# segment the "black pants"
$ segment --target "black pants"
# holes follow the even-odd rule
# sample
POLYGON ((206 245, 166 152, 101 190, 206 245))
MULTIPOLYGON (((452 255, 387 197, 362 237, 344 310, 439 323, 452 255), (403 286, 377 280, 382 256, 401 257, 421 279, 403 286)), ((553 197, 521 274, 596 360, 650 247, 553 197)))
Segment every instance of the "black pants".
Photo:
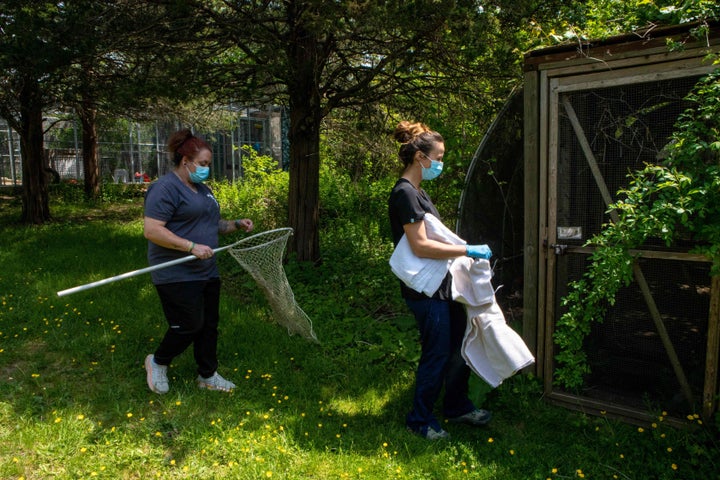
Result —
POLYGON ((156 286, 169 327, 154 356, 155 362, 161 365, 169 365, 174 357, 178 356, 192 344, 194 348, 194 357, 198 367, 198 373, 204 377, 211 377, 217 369, 217 349, 219 314, 220 279, 212 279, 207 281, 170 283, 156 286))

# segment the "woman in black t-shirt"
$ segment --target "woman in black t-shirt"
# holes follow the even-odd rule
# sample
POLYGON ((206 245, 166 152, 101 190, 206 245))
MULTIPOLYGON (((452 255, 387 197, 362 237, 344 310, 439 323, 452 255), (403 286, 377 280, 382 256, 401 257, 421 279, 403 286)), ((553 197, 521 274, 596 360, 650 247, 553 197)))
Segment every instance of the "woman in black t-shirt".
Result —
MULTIPOLYGON (((460 351, 467 320, 463 305, 453 301, 451 295, 451 278, 449 273, 432 297, 416 291, 401 282, 401 293, 416 319, 419 330, 422 353, 416 373, 416 382, 412 411, 407 415, 406 424, 410 431, 431 440, 449 437, 432 412, 444 385, 443 414, 449 421, 481 426, 486 424, 491 418, 490 412, 476 408, 468 397, 469 368, 465 363, 460 351)), ((444 243, 428 238, 424 218, 427 212, 438 218, 439 214, 428 195, 420 186, 421 182, 435 179, 442 171, 445 150, 443 137, 423 124, 403 121, 397 126, 394 136, 401 144, 399 156, 404 166, 402 175, 393 188, 389 200, 389 217, 395 246, 405 235, 414 255, 421 258, 446 259, 467 255, 476 258, 490 258, 491 253, 487 245, 460 245, 444 243)))

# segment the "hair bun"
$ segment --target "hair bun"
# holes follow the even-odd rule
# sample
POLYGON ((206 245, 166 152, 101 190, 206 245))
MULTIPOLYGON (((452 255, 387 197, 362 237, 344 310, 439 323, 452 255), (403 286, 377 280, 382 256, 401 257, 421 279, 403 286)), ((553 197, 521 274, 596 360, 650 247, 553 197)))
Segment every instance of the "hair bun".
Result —
POLYGON ((394 133, 394 137, 398 142, 403 143, 411 142, 414 138, 423 133, 430 131, 429 127, 422 123, 418 122, 412 123, 408 121, 401 121, 396 128, 394 133))

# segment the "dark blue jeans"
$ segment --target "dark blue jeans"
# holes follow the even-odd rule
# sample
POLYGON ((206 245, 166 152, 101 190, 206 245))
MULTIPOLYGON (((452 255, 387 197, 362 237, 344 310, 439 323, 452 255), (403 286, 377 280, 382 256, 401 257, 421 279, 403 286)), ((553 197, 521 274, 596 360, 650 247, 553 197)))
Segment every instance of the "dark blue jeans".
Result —
POLYGON ((406 303, 415 316, 420 333, 421 355, 416 374, 416 383, 412 410, 407 416, 406 425, 415 432, 424 432, 429 426, 439 431, 440 425, 433 413, 433 409, 444 385, 445 389, 443 401, 443 416, 450 418, 459 416, 472 411, 475 407, 468 397, 468 383, 470 371, 461 354, 461 347, 467 322, 464 306, 456 302, 430 299, 416 300, 406 299, 406 303))

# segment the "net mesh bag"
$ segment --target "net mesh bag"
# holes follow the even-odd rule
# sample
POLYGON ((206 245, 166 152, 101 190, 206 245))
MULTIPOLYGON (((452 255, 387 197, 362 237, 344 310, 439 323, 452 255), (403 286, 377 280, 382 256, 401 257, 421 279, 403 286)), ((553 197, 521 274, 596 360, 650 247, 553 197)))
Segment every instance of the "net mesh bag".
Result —
POLYGON ((237 261, 254 279, 263 292, 271 308, 275 322, 287 328, 289 334, 297 334, 316 342, 318 341, 312 326, 311 320, 297 304, 282 265, 282 261, 288 237, 293 233, 292 228, 280 228, 259 233, 248 237, 236 243, 228 251, 237 261))

